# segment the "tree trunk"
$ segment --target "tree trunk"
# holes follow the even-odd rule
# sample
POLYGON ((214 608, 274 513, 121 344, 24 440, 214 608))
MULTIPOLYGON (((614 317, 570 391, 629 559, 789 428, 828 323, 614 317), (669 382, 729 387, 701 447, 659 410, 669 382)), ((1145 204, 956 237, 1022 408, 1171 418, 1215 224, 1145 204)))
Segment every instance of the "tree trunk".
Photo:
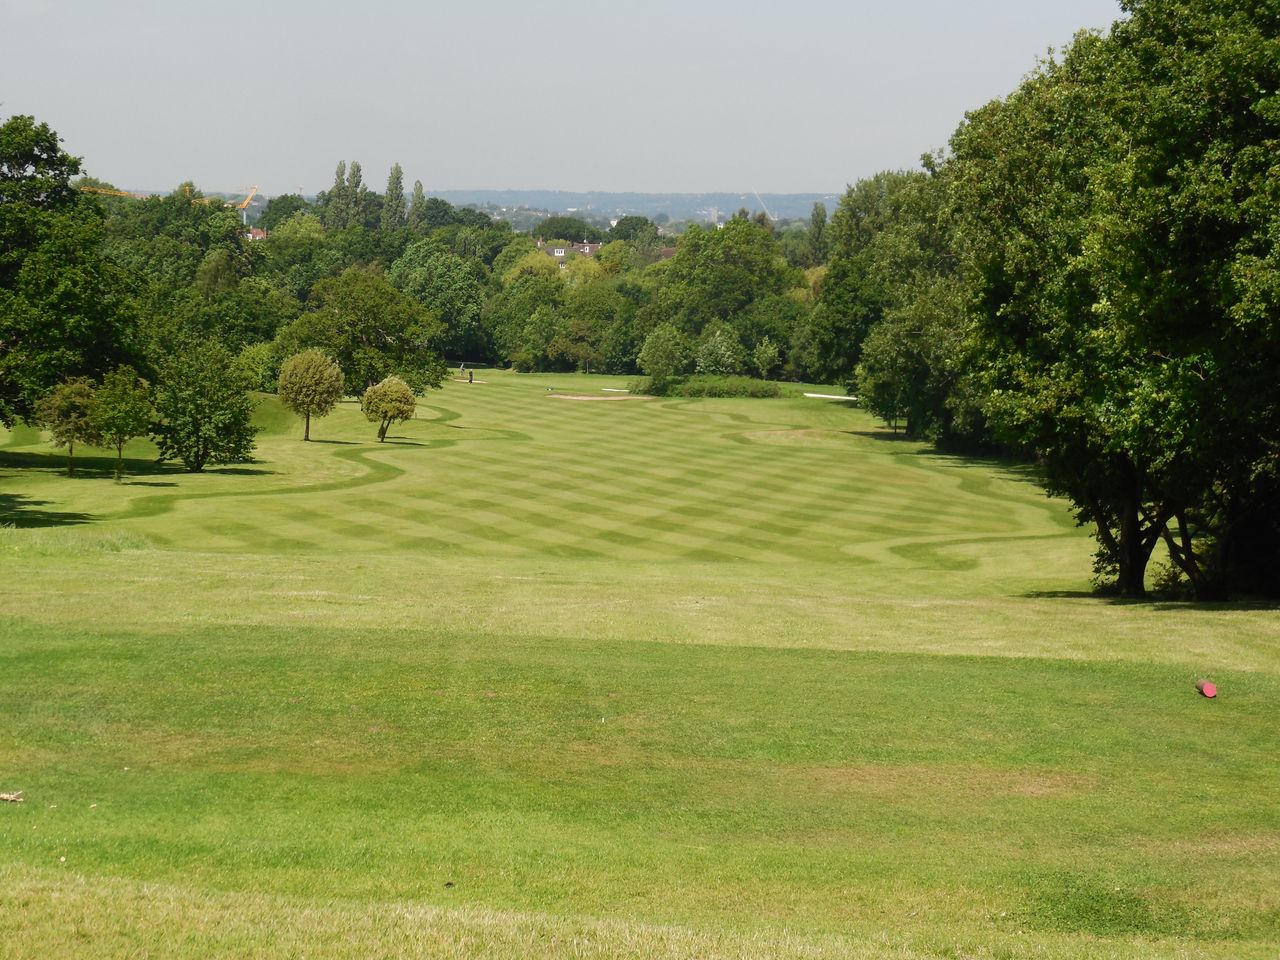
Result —
POLYGON ((68 477, 74 477, 73 463, 74 441, 69 441, 68 446, 68 458, 67 465, 68 477))
POLYGON ((123 457, 122 453, 123 447, 123 443, 117 443, 117 459, 115 467, 115 482, 119 484, 122 480, 123 470, 123 457))
POLYGON ((304 437, 304 441, 309 441, 309 431, 310 415, 309 410, 305 415, 304 437))

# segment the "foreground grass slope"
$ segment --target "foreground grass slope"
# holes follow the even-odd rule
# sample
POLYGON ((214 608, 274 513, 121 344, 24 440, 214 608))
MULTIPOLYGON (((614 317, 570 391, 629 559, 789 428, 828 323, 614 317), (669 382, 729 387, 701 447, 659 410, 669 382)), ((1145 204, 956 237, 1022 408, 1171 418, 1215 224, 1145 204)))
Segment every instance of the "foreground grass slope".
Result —
POLYGON ((608 378, 485 376, 489 383, 450 384, 382 445, 351 403, 313 427, 314 444, 269 400, 258 464, 193 477, 154 468, 139 444, 126 486, 109 483, 105 458, 69 482, 59 456, 20 429, 0 448, 0 505, 16 528, 0 532, 6 591, 0 647, 0 790, 25 790, 28 803, 0 806, 0 943, 15 956, 359 956, 1274 957, 1280 937, 1280 662, 1275 610, 1105 603, 1086 594, 1090 541, 1025 476, 993 464, 938 456, 879 431, 866 416, 826 401, 581 401, 556 394, 607 395, 608 378), (1190 684, 1207 672, 1223 687, 1217 703, 1196 698, 1190 684))

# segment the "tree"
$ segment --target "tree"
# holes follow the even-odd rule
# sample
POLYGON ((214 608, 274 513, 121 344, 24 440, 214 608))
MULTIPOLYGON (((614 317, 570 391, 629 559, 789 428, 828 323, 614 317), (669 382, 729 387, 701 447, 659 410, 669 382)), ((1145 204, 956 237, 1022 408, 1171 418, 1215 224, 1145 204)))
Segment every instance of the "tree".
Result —
POLYGON ((57 385, 36 404, 33 416, 34 422, 51 433, 53 442, 58 447, 66 446, 68 451, 67 470, 69 477, 74 475, 73 465, 74 443, 96 444, 100 441, 93 415, 95 391, 94 384, 86 378, 74 378, 57 385))
POLYGON ((639 354, 638 363, 641 370, 650 377, 655 391, 660 392, 673 380, 687 372, 690 362, 690 351, 688 341, 678 329, 669 324, 661 324, 648 335, 639 354))
POLYGON ((298 213, 310 211, 312 205, 299 194, 286 194, 271 197, 268 201, 265 208, 257 221, 257 226, 263 230, 269 232, 298 213))
POLYGON ((580 218, 569 216, 552 216, 538 223, 532 230, 533 235, 549 240, 556 239, 574 242, 600 242, 603 238, 603 232, 580 218))
POLYGON ((815 202, 810 217, 807 233, 808 244, 815 264, 825 262, 826 256, 826 235, 827 213, 825 205, 821 202, 815 202))
POLYGON ((696 353, 696 373, 714 376, 729 376, 741 373, 744 360, 742 346, 731 331, 721 326, 713 326, 705 332, 698 345, 696 353))
POLYGON ((751 354, 752 363, 762 379, 769 379, 770 373, 778 366, 780 358, 780 352, 777 344, 767 336, 757 342, 751 354))
POLYGON ((609 231, 610 240, 635 241, 639 236, 646 235, 651 231, 656 232, 656 227, 649 218, 638 215, 630 215, 619 218, 609 231))
POLYGON ((1099 283, 1101 275, 1089 266, 1093 227, 1114 214, 1104 185, 1107 173, 1131 163, 1128 124, 1102 107, 1121 93, 1113 81, 1114 48, 1108 39, 1082 33, 1060 61, 1048 61, 1010 97, 973 112, 953 138, 949 171, 968 300, 972 304, 966 351, 982 387, 984 410, 999 440, 1036 457, 1049 491, 1072 500, 1079 522, 1093 525, 1100 543, 1099 571, 1115 573, 1118 590, 1129 597, 1145 594, 1145 569, 1175 506, 1163 490, 1158 459, 1152 456, 1152 422, 1134 414, 1151 408, 1142 400, 1141 383, 1163 363, 1136 325, 1118 322, 1099 283))
POLYGON ((418 389, 437 388, 442 384, 446 370, 435 346, 445 329, 436 316, 412 298, 393 287, 377 268, 362 269, 351 267, 337 277, 321 279, 312 290, 311 309, 281 331, 276 341, 282 355, 291 355, 309 347, 319 347, 340 365, 348 388, 361 391, 395 372, 418 389))
POLYGON ((308 441, 311 416, 323 417, 331 412, 343 395, 343 375, 338 365, 319 349, 309 349, 290 357, 281 367, 278 384, 278 396, 286 407, 304 418, 304 441, 308 441))
POLYGON ((123 448, 131 440, 148 434, 153 412, 149 385, 130 367, 122 366, 107 374, 95 394, 91 414, 94 430, 99 442, 116 450, 115 480, 119 484, 123 475, 123 448))
POLYGON ((796 287, 802 276, 787 264, 772 233, 749 220, 733 219, 719 230, 707 230, 694 225, 682 236, 674 258, 662 265, 657 300, 662 311, 674 320, 687 335, 698 337, 708 325, 717 320, 727 323, 757 300, 796 287))
POLYGON ((206 465, 246 462, 251 458, 256 430, 252 423, 253 403, 227 349, 213 340, 186 344, 161 364, 155 399, 158 421, 153 432, 163 460, 178 459, 192 472, 200 472, 206 465))
POLYGON ((421 180, 415 181, 407 216, 407 226, 415 232, 422 233, 426 231, 426 221, 427 217, 426 200, 421 180))
POLYGON ((484 291, 471 265, 431 238, 424 238, 410 244, 388 272, 389 282, 433 312, 445 326, 441 347, 447 356, 477 360, 487 351, 479 321, 484 301, 484 291))
POLYGON ((339 161, 336 168, 334 182, 329 191, 321 196, 320 200, 323 211, 323 225, 328 230, 342 229, 349 225, 353 214, 354 200, 349 191, 347 177, 347 166, 345 161, 339 161))
POLYGON ((389 428, 394 422, 406 422, 414 418, 416 410, 416 399, 412 390, 403 380, 395 376, 389 376, 379 383, 369 387, 364 393, 361 400, 362 410, 368 420, 379 424, 378 433, 378 442, 384 442, 389 428))
POLYGON ((399 229, 405 225, 405 202, 402 170, 399 163, 394 163, 390 171, 381 214, 381 229, 387 231, 399 229))
POLYGON ((15 116, 0 125, 0 422, 8 425, 31 415, 35 402, 65 379, 84 376, 96 379, 113 366, 131 358, 136 312, 130 281, 123 270, 104 254, 104 221, 97 203, 77 191, 69 181, 80 168, 80 161, 61 150, 56 132, 29 116, 15 116))

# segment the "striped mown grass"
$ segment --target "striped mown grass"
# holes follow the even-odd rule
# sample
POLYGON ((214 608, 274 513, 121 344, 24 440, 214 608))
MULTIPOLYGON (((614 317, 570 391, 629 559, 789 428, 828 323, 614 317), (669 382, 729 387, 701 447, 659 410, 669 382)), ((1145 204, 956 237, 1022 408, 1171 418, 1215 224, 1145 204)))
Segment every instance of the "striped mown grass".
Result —
POLYGON ((311 428, 317 444, 267 399, 259 463, 194 477, 153 466, 145 443, 133 448, 129 483, 111 484, 108 458, 88 458, 75 481, 32 431, 15 430, 0 447, 0 504, 15 527, 0 531, 6 590, 0 644, 0 790, 24 790, 27 803, 0 805, 0 940, 14 956, 136 956, 1274 957, 1280 936, 1280 674, 1274 609, 1107 602, 1087 594, 1090 540, 1020 469, 937 454, 889 435, 846 404, 809 399, 590 402, 549 397, 624 385, 608 378, 519 376, 485 371, 486 384, 449 384, 382 445, 351 403, 311 428), (1197 698, 1191 684, 1206 673, 1221 684, 1218 702, 1197 698))

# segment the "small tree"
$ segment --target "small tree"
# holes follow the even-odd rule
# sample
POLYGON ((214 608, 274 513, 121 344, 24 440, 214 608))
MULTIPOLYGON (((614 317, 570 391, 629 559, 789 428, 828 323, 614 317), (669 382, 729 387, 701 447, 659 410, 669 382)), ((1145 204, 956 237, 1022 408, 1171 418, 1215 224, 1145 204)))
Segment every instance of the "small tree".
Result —
POLYGON ((767 335, 757 343, 751 355, 753 364, 762 379, 768 379, 772 370, 777 367, 780 357, 779 347, 767 335))
POLYGON ((268 342, 259 342, 244 347, 236 357, 234 363, 235 370, 249 389, 267 392, 273 392, 276 388, 279 371, 279 356, 274 343, 268 342))
POLYGON ((92 409, 92 418, 99 441, 116 449, 115 481, 120 483, 123 473, 123 447, 132 439, 147 435, 153 412, 148 383, 138 377, 132 367, 122 366, 107 374, 101 387, 97 390, 92 409))
POLYGON ((290 357, 281 367, 278 385, 278 396, 285 406, 304 419, 304 441, 309 441, 309 425, 312 416, 323 417, 331 412, 343 395, 344 381, 341 369, 333 360, 318 349, 310 349, 290 357))
POLYGON ((740 343, 732 333, 721 326, 704 334, 697 351, 696 373, 719 376, 735 375, 741 372, 743 364, 743 351, 740 343))
POLYGON ((241 375, 235 370, 233 357, 220 343, 206 340, 189 347, 169 359, 162 368, 155 401, 159 421, 154 430, 162 459, 179 459, 192 472, 199 472, 208 464, 246 462, 251 458, 256 430, 252 423, 253 404, 241 375))
POLYGON ((388 430, 393 422, 412 420, 416 411, 416 399, 410 387, 400 378, 393 375, 370 387, 365 392, 361 401, 362 410, 369 421, 379 423, 378 436, 379 442, 384 442, 388 430))
POLYGON ((72 378, 56 386, 37 402, 33 411, 33 421, 51 433, 53 442, 57 447, 66 446, 68 450, 67 470, 69 476, 73 476, 73 462, 74 446, 76 442, 93 444, 99 442, 92 416, 95 393, 94 383, 86 378, 72 378))
POLYGON ((660 391, 673 379, 682 375, 687 371, 690 360, 689 343, 681 332, 669 324, 660 324, 647 337, 637 359, 640 369, 651 378, 654 389, 660 391))

